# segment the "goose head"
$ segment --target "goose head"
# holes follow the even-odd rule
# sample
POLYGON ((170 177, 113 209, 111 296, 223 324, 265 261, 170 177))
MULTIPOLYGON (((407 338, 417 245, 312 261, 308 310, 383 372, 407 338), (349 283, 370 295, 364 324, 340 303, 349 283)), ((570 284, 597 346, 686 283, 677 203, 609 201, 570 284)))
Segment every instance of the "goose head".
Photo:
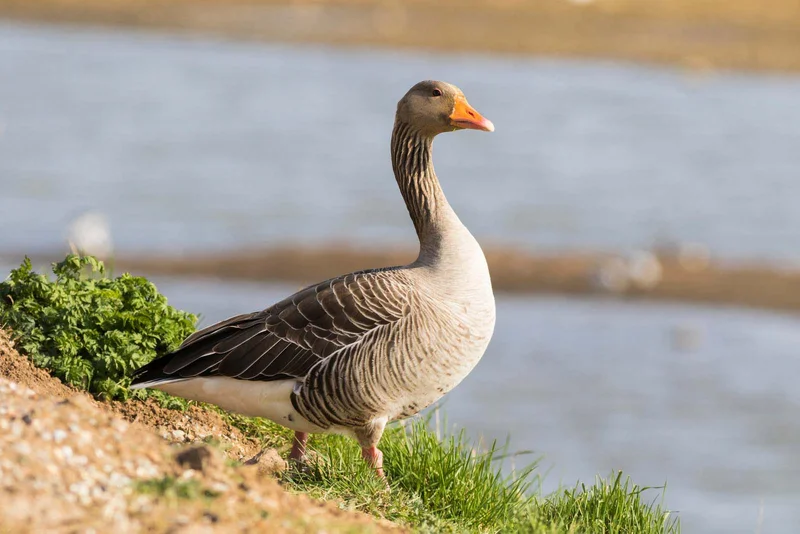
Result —
POLYGON ((433 136, 446 132, 462 129, 471 129, 494 132, 494 125, 469 105, 462 91, 457 87, 446 82, 429 80, 420 82, 413 86, 399 102, 396 117, 397 121, 405 123, 412 127, 421 133, 433 136))

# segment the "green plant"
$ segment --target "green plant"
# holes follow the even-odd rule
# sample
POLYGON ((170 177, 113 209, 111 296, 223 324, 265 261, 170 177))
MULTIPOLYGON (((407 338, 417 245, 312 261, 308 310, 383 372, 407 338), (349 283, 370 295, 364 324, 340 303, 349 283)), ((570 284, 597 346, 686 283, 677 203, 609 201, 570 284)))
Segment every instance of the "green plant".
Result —
MULTIPOLYGON (((9 326, 17 338, 20 349, 30 357, 36 365, 47 369, 63 381, 107 399, 126 399, 132 394, 127 388, 133 370, 179 345, 183 339, 194 331, 197 317, 171 307, 153 284, 144 278, 125 274, 115 278, 106 278, 103 263, 92 257, 69 255, 63 261, 53 264, 54 280, 35 272, 28 258, 0 284, 0 324, 9 326)), ((136 391, 138 398, 150 393, 136 391)))

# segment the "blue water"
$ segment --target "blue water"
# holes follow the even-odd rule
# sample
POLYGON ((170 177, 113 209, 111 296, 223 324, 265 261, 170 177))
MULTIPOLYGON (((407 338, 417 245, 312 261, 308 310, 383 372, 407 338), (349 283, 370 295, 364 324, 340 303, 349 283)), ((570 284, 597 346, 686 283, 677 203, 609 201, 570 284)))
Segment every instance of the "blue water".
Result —
POLYGON ((800 259, 800 214, 795 201, 800 195, 800 78, 722 74, 703 78, 677 71, 611 64, 447 55, 358 52, 325 48, 236 43, 108 31, 0 25, 0 35, 0 250, 60 246, 67 222, 84 209, 96 208, 108 213, 120 249, 200 249, 336 239, 363 243, 410 242, 414 236, 391 173, 387 149, 395 104, 409 86, 426 77, 446 79, 462 87, 473 105, 497 125, 496 133, 463 132, 441 136, 436 143, 435 163, 447 195, 463 220, 480 240, 552 249, 592 248, 622 250, 649 245, 658 238, 705 242, 720 257, 800 259))

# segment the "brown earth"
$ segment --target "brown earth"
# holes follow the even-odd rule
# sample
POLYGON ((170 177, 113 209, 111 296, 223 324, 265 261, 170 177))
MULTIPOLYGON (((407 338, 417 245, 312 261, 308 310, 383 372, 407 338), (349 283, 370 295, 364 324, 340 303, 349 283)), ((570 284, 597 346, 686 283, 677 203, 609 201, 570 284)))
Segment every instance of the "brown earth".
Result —
POLYGON ((618 59, 677 64, 696 70, 723 68, 800 71, 800 3, 796 0, 525 0, 97 0, 0 0, 0 17, 22 20, 128 26, 195 32, 242 39, 483 52, 618 59))
POLYGON ((201 533, 224 532, 401 532, 399 527, 357 512, 342 510, 334 502, 324 502, 286 492, 270 474, 282 471, 286 464, 273 448, 259 455, 259 445, 225 422, 218 414, 193 406, 187 413, 164 409, 151 402, 102 403, 83 392, 72 389, 34 366, 14 349, 6 333, 0 330, 0 532, 18 533, 139 532, 201 533), (210 436, 226 446, 217 448, 202 441, 210 436), (251 466, 229 461, 252 458, 251 466))
MULTIPOLYGON (((495 292, 610 296, 616 298, 653 300, 750 307, 793 312, 800 311, 800 271, 783 269, 766 264, 732 264, 715 262, 702 254, 691 256, 666 249, 653 253, 652 258, 658 262, 659 276, 649 282, 625 281, 620 287, 608 287, 599 283, 598 278, 605 273, 620 277, 619 258, 611 254, 597 253, 568 253, 550 256, 530 254, 514 248, 486 248, 486 255, 495 292)), ((183 256, 126 255, 117 259, 117 268, 139 274, 154 274, 210 278, 292 282, 305 285, 359 269, 404 264, 414 260, 416 254, 410 250, 379 250, 337 246, 326 248, 277 247, 265 250, 233 251, 183 256)))
MULTIPOLYGON (((649 300, 746 307, 788 312, 800 312, 800 269, 761 262, 718 262, 703 249, 688 252, 680 246, 665 244, 650 251, 641 251, 652 260, 645 270, 656 267, 657 271, 651 279, 631 275, 631 257, 599 252, 569 252, 550 255, 530 253, 522 249, 506 247, 486 247, 485 251, 495 292, 515 294, 555 294, 637 300, 649 300)), ((409 249, 388 249, 364 248, 338 244, 330 246, 286 246, 263 249, 216 251, 201 254, 159 255, 144 253, 118 255, 114 260, 115 272, 130 272, 136 275, 163 275, 188 278, 288 282, 301 287, 349 272, 369 268, 408 264, 417 254, 409 249)), ((64 252, 30 255, 35 265, 40 266, 63 259, 64 252)), ((4 263, 15 265, 22 261, 24 254, 9 253, 0 255, 4 263)))

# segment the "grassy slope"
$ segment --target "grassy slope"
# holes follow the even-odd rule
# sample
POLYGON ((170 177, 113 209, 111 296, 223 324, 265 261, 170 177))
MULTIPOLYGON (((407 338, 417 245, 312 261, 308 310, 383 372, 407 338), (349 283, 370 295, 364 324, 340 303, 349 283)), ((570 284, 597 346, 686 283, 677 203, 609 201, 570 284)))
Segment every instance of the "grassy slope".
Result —
MULTIPOLYGON (((633 532, 644 533, 680 532, 679 520, 658 503, 660 488, 645 488, 635 485, 621 473, 614 474, 607 481, 598 477, 594 484, 565 488, 546 496, 538 492, 539 479, 535 463, 509 476, 503 476, 501 466, 508 452, 493 445, 487 450, 476 450, 462 432, 439 439, 423 419, 417 419, 402 425, 390 425, 380 444, 385 456, 385 467, 391 488, 389 492, 364 463, 354 442, 339 436, 313 436, 312 447, 320 459, 309 472, 286 479, 289 489, 320 498, 340 500, 346 506, 413 527, 421 532, 525 532, 537 534, 575 532, 611 533, 633 532)), ((289 432, 270 421, 234 416, 234 423, 250 435, 258 435, 268 445, 288 449, 289 432)))

